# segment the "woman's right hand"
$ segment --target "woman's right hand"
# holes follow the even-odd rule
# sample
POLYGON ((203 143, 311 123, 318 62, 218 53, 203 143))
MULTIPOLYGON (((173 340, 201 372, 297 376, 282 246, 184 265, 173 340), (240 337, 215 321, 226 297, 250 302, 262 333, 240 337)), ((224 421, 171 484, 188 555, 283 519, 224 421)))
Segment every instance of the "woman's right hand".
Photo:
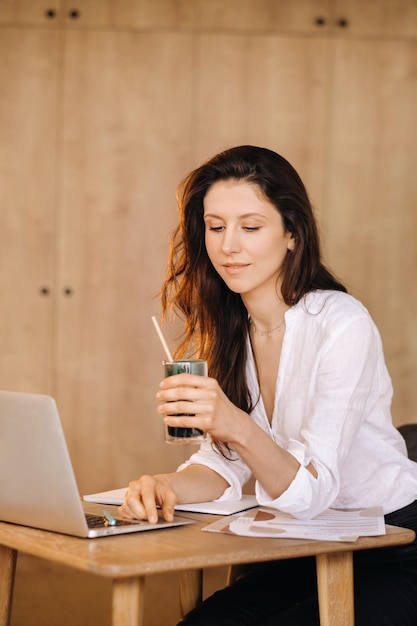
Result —
POLYGON ((158 519, 157 504, 161 507, 163 516, 166 521, 172 521, 174 517, 174 507, 177 502, 177 496, 166 476, 162 474, 154 476, 145 475, 136 480, 130 482, 125 497, 124 502, 119 508, 119 512, 122 517, 129 519, 146 519, 151 523, 156 523, 158 519))

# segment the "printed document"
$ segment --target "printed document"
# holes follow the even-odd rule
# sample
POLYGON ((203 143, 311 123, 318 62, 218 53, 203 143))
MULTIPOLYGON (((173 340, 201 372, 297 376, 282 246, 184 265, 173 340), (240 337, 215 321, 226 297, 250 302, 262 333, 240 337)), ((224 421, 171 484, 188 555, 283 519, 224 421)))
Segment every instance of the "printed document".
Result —
POLYGON ((206 526, 202 530, 212 532, 219 532, 244 536, 255 537, 295 538, 348 542, 354 541, 361 536, 385 535, 385 524, 382 507, 350 510, 329 509, 310 520, 299 520, 289 514, 278 511, 274 509, 261 507, 255 510, 250 510, 242 514, 234 515, 226 519, 220 519, 206 526))

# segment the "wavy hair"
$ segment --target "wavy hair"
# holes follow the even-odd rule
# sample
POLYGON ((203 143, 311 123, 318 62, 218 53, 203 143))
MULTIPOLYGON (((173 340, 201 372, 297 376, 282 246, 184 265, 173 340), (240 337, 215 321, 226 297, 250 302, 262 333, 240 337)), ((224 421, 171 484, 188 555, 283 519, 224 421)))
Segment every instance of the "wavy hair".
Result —
MULTIPOLYGON (((251 397, 246 383, 245 370, 247 353, 246 344, 249 323, 247 311, 240 296, 229 289, 212 266, 205 247, 204 198, 211 186, 218 181, 229 180, 246 181, 259 187, 264 197, 272 203, 281 215, 285 231, 291 233, 295 241, 294 250, 288 252, 283 264, 281 293, 284 302, 291 307, 309 292, 318 289, 347 290, 330 272, 322 262, 318 228, 305 187, 296 171, 286 159, 269 149, 247 145, 224 150, 187 175, 177 188, 178 225, 172 236, 166 278, 161 289, 163 317, 172 309, 184 320, 184 331, 181 342, 175 353, 176 357, 196 355, 208 361, 209 374, 216 379, 230 400, 245 412, 250 412, 256 400, 251 397)), ((216 442, 220 450, 223 444, 216 442)))

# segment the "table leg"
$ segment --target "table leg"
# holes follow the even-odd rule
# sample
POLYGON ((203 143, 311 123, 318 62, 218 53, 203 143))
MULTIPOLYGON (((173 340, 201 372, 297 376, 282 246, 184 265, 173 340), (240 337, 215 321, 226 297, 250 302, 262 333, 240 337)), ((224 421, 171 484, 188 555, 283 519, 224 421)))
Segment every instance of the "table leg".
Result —
POLYGON ((13 549, 4 546, 0 546, 0 626, 9 626, 11 613, 13 595, 15 572, 17 556, 17 551, 13 549))
POLYGON ((114 579, 113 584, 112 621, 112 626, 142 626, 143 622, 145 582, 145 577, 142 577, 114 579))
POLYGON ((354 604, 353 581, 353 557, 352 552, 346 552, 322 554, 317 555, 316 560, 319 604, 320 618, 320 626, 333 626, 337 625, 350 626, 354 626, 354 604))
POLYGON ((179 573, 179 590, 181 615, 184 615, 201 603, 202 599, 203 571, 202 569, 198 569, 194 570, 184 570, 179 573))

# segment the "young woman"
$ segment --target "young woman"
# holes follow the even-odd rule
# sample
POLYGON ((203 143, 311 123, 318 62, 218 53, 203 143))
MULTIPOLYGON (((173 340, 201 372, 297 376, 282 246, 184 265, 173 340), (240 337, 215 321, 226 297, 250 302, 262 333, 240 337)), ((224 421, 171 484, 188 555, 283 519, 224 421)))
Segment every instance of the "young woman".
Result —
MULTIPOLYGON (((263 148, 243 146, 224 151, 191 173, 180 186, 178 195, 179 225, 173 237, 167 277, 162 289, 163 311, 173 308, 184 318, 184 339, 175 356, 195 356, 208 360, 209 378, 184 373, 163 380, 157 393, 158 409, 168 426, 202 428, 208 439, 176 473, 143 477, 131 483, 121 511, 124 516, 156 520, 158 503, 166 519, 172 519, 175 503, 219 499, 238 499, 247 480, 254 476, 258 502, 307 520, 329 507, 350 508, 382 506, 388 523, 417 529, 417 465, 407 458, 405 443, 393 425, 390 412, 392 390, 379 334, 368 312, 325 267, 322 261, 317 226, 305 187, 295 170, 282 156, 263 148), (174 417, 175 412, 194 415, 174 417)), ((184 618, 182 624, 203 626, 274 625, 319 625, 314 559, 272 562, 249 568, 230 586, 211 597, 184 618)), ((415 626, 417 622, 417 544, 355 554, 355 609, 357 626, 415 626)))

